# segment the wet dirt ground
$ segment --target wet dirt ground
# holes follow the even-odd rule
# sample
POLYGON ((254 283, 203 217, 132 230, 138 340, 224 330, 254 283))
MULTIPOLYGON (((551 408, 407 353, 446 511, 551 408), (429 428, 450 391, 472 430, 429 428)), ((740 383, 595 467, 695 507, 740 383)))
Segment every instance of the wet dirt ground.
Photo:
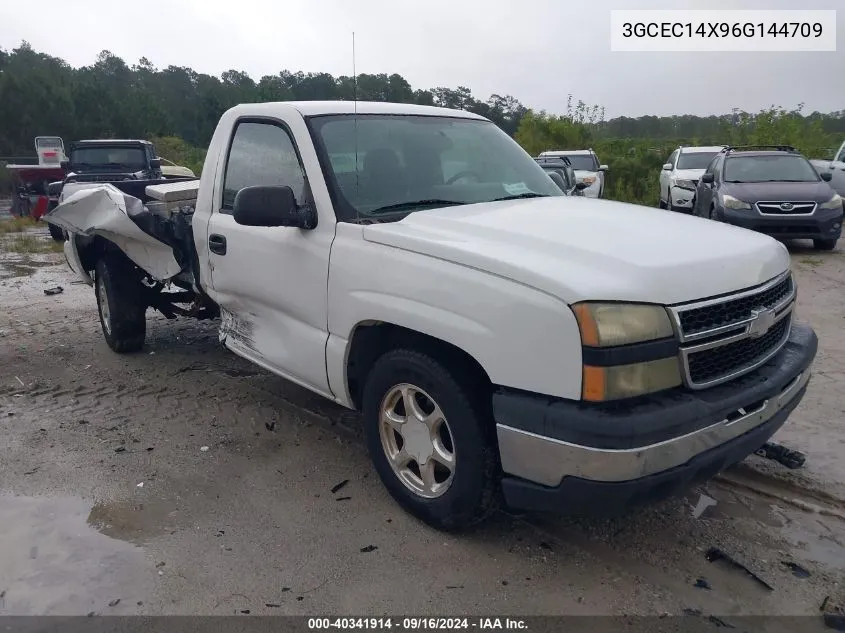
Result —
POLYGON ((118 357, 103 342, 91 287, 77 283, 65 266, 42 261, 28 270, 5 268, 0 278, 0 614, 488 614, 683 614, 717 615, 723 620, 754 614, 808 615, 803 631, 821 630, 820 603, 842 599, 845 564, 845 469, 842 465, 845 370, 843 326, 845 245, 823 255, 796 247, 792 255, 799 282, 799 317, 815 325, 822 343, 815 376, 803 404, 775 439, 808 454, 806 468, 794 472, 756 457, 690 494, 609 522, 502 513, 473 533, 455 537, 436 532, 403 513, 388 496, 370 467, 356 417, 242 360, 218 346, 215 324, 168 320, 150 313, 146 348, 141 353, 118 357), (772 589, 722 562, 707 562, 706 551, 715 546, 749 566, 772 589), (692 511, 702 492, 717 501, 696 519, 692 511), (64 291, 48 297, 43 291, 58 284, 64 291))

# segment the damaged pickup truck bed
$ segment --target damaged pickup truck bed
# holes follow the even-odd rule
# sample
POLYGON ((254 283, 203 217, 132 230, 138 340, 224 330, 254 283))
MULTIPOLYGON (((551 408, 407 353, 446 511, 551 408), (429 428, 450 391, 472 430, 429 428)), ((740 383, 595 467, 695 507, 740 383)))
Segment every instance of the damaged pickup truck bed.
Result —
POLYGON ((144 346, 146 309, 153 307, 168 316, 220 317, 220 338, 230 350, 267 369, 351 409, 361 410, 371 458, 387 490, 409 511, 438 528, 460 529, 488 515, 500 500, 516 508, 613 515, 637 503, 682 491, 764 446, 804 396, 818 342, 813 330, 792 320, 796 291, 786 248, 768 236, 705 220, 614 202, 565 196, 534 160, 489 120, 464 111, 387 103, 293 102, 239 105, 223 114, 212 139, 200 180, 151 185, 131 195, 110 184, 75 192, 45 218, 70 233, 64 249, 70 266, 94 289, 105 339, 115 352, 132 352, 144 346))

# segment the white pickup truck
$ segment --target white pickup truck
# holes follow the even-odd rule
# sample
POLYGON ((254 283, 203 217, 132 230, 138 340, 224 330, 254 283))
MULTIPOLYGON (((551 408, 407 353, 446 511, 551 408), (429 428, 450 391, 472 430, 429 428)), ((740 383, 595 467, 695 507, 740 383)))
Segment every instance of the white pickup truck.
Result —
POLYGON ((831 175, 830 186, 841 196, 845 199, 845 141, 835 153, 833 160, 812 160, 810 161, 817 170, 819 174, 830 173, 831 175))
POLYGON ((150 186, 141 200, 109 185, 78 191, 47 217, 70 233, 65 250, 69 265, 94 288, 105 339, 114 352, 131 352, 144 346, 146 309, 153 307, 168 316, 220 317, 220 337, 230 351, 361 414, 372 459, 385 486, 405 509, 440 529, 460 529, 481 519, 501 502, 518 509, 613 515, 635 504, 682 491, 754 452, 778 430, 804 395, 818 343, 812 328, 793 321, 796 289, 786 248, 767 236, 698 218, 615 202, 565 196, 533 158, 488 120, 464 111, 388 103, 293 102, 237 105, 221 116, 199 181, 150 186))

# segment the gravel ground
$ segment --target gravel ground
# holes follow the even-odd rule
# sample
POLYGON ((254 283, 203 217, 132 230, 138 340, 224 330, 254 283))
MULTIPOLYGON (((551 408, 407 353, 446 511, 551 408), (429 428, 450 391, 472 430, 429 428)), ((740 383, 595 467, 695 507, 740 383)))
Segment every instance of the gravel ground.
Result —
POLYGON ((0 429, 4 440, 0 458, 0 614, 481 614, 681 614, 686 610, 725 619, 757 614, 810 616, 801 630, 820 630, 819 604, 841 600, 845 550, 845 468, 842 464, 843 356, 843 250, 820 254, 795 248, 793 257, 799 280, 799 316, 816 326, 822 344, 816 374, 803 404, 775 439, 809 454, 806 468, 795 472, 755 457, 691 494, 610 522, 501 514, 472 534, 453 536, 436 532, 403 513, 390 499, 370 467, 356 417, 220 348, 214 325, 150 315, 146 350, 128 357, 112 354, 102 339, 92 289, 77 283, 55 255, 23 260, 7 254, 0 264, 0 429), (770 590, 744 573, 706 560, 705 551, 717 546, 743 562, 774 588, 770 590), (702 492, 718 501, 697 519, 691 513, 702 492), (47 297, 44 288, 61 285, 63 293, 47 297))

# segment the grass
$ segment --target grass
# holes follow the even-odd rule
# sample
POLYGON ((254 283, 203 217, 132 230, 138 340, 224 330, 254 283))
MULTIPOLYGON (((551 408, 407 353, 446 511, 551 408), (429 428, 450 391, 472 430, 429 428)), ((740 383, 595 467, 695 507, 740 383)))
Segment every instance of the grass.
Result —
POLYGON ((12 233, 19 233, 33 227, 37 226, 37 221, 30 217, 13 217, 13 218, 0 221, 0 235, 12 233))
POLYGON ((800 263, 813 267, 817 267, 823 263, 823 259, 810 257, 805 257, 800 260, 800 263))
POLYGON ((2 241, 3 251, 25 254, 60 253, 63 252, 63 243, 47 239, 39 235, 30 233, 17 233, 9 235, 7 234, 2 241))

